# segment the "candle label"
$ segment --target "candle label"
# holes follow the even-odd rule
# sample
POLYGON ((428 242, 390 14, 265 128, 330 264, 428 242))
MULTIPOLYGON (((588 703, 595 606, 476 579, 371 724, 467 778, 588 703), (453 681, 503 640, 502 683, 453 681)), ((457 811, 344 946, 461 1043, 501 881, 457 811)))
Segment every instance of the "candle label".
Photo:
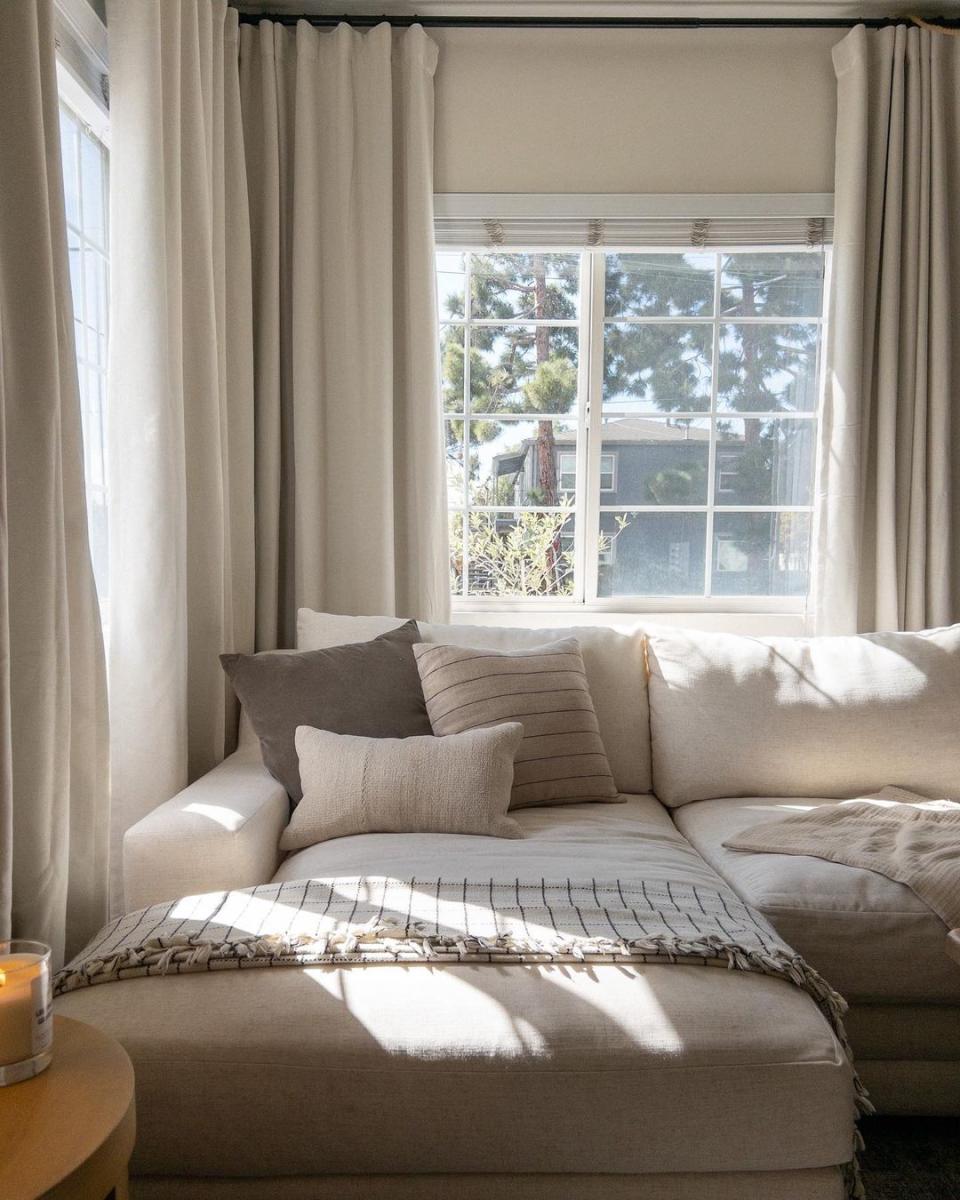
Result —
POLYGON ((32 1023, 32 1054, 37 1055, 48 1050, 51 1044, 53 1031, 52 1010, 48 971, 44 965, 39 974, 31 983, 31 992, 33 1016, 32 1023))

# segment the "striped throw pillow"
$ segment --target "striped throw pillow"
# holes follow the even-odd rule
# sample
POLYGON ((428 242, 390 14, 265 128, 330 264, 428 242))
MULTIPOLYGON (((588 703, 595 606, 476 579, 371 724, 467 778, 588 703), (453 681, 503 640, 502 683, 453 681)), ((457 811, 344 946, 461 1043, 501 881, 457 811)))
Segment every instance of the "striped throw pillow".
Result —
POLYGON ((577 639, 569 638, 536 648, 506 652, 430 643, 413 645, 432 729, 438 737, 505 722, 520 722, 525 732, 515 757, 511 809, 592 801, 617 801, 618 795, 602 741, 577 639))

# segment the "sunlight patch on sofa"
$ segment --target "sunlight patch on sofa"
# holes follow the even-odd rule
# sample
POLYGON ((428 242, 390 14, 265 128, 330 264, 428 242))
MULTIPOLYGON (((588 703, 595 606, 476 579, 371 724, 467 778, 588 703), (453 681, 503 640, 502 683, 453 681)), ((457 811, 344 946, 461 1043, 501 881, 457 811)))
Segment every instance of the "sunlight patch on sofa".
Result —
POLYGON ((229 832, 234 832, 242 826, 246 819, 245 815, 232 809, 223 806, 197 802, 193 802, 184 807, 183 811, 208 818, 229 832))

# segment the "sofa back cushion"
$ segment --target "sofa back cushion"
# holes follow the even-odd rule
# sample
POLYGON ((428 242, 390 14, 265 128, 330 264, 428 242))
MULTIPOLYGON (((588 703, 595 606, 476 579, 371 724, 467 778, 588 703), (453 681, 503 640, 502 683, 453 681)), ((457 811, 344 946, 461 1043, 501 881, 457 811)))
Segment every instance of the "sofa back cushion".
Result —
POLYGON ((917 633, 886 633, 824 638, 761 638, 663 628, 647 632, 654 789, 660 800, 672 807, 707 798, 742 796, 802 796, 844 798, 895 785, 929 794, 960 797, 960 625, 917 633))
MULTIPOLYGON (((640 632, 625 634, 611 629, 596 627, 537 629, 418 623, 423 641, 474 648, 504 651, 532 649, 552 640, 575 637, 579 644, 602 739, 618 791, 625 793, 648 793, 652 788, 648 702, 643 660, 643 640, 640 632)), ((311 650, 370 639, 404 623, 398 618, 375 616, 355 617, 322 613, 303 608, 298 613, 298 650, 311 650)))

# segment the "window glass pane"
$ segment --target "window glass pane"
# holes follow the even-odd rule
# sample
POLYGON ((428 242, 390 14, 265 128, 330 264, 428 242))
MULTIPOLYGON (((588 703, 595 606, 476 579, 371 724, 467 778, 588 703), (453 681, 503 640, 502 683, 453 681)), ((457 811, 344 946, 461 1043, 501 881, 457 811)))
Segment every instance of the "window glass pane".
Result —
POLYGON ((84 254, 84 319, 91 334, 87 354, 87 360, 96 363, 98 356, 97 334, 101 324, 101 291, 102 277, 100 269, 101 259, 100 252, 88 246, 84 254))
POLYGON ((711 325, 653 324, 634 325, 610 324, 605 327, 603 401, 605 411, 636 412, 707 411, 710 406, 713 331, 711 325))
POLYGON ((451 594, 455 596, 461 595, 463 591, 463 578, 464 556, 463 535, 464 520, 462 512, 450 512, 449 517, 449 537, 450 559, 451 594))
POLYGON ((86 135, 81 138, 81 185, 83 234, 101 248, 105 247, 106 222, 105 217, 103 159, 100 143, 90 136, 86 135))
POLYGON ((724 419, 719 421, 715 479, 717 504, 750 505, 807 505, 812 503, 814 428, 813 421, 796 419, 724 419))
POLYGON ((465 495, 464 486, 464 444, 463 439, 465 422, 461 420, 448 420, 444 421, 445 435, 445 453, 448 499, 450 504, 455 506, 463 503, 465 495))
POLYGON ((561 421, 503 421, 485 420, 470 422, 470 503, 479 506, 553 506, 574 500, 574 491, 561 491, 558 468, 559 452, 564 451, 576 455, 576 423, 561 421))
POLYGON ((453 317, 461 319, 464 315, 465 275, 465 254, 459 253, 437 252, 436 260, 438 312, 440 321, 453 317))
POLYGON ((714 519, 713 573, 712 590, 717 595, 802 596, 807 592, 810 513, 717 513, 714 519))
POLYGON ((83 308, 81 250, 80 239, 76 234, 68 230, 68 253, 74 316, 76 320, 82 322, 84 310, 83 308))
POLYGON ((685 254, 655 254, 610 254, 606 255, 605 286, 605 311, 608 316, 711 316, 713 311, 716 258, 714 254, 689 253, 685 254))
POLYGON ((823 253, 757 253, 727 255, 723 257, 721 279, 721 314, 729 316, 746 317, 755 316, 778 317, 819 317, 821 313, 824 260, 823 253))
MULTIPOLYGON (((629 418, 604 421, 601 431, 602 450, 612 457, 614 491, 603 496, 604 505, 685 505, 706 503, 710 436, 709 419, 629 418)), ((604 485, 601 462, 601 490, 604 485)))
POLYGON ((441 327, 440 358, 441 382, 444 410, 448 412, 464 412, 464 327, 447 325, 441 327))
POLYGON ((548 597, 568 596, 573 593, 574 573, 574 517, 566 512, 508 511, 503 510, 495 513, 475 512, 470 514, 468 524, 469 594, 480 596, 548 597))
POLYGON ((817 390, 816 383, 817 349, 819 327, 814 324, 730 324, 721 327, 717 408, 728 411, 813 411, 816 407, 817 390))
POLYGON ((542 413, 565 414, 575 411, 578 385, 577 362, 577 328, 557 328, 518 325, 504 326, 474 326, 470 330, 471 345, 470 380, 472 411, 479 413, 542 413))
POLYGON ((557 320, 574 320, 579 314, 579 255, 540 253, 490 253, 472 256, 471 315, 474 319, 508 320, 521 318, 557 320))
POLYGON ((66 216, 67 222, 75 226, 80 222, 78 187, 78 168, 77 123, 69 112, 61 108, 60 113, 60 129, 62 162, 66 216))
POLYGON ((704 580, 706 515, 702 513, 635 513, 606 511, 600 513, 599 544, 600 557, 598 595, 602 597, 636 595, 694 595, 704 593, 704 580))

